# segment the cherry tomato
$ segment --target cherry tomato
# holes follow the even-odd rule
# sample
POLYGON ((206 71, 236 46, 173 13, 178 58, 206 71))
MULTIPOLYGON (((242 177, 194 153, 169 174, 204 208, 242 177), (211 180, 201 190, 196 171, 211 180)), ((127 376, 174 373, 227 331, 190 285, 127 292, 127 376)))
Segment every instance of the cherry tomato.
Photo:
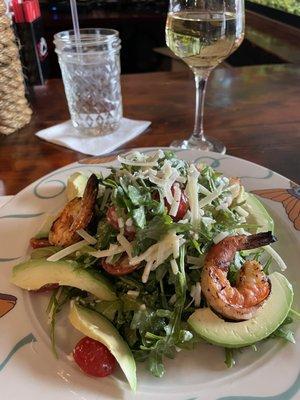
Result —
POLYGON ((125 255, 121 257, 121 258, 115 265, 107 263, 103 260, 102 261, 102 266, 105 271, 110 274, 116 276, 121 276, 129 274, 133 272, 139 265, 137 265, 133 266, 129 264, 129 259, 127 255, 125 255))
MULTIPOLYGON (((112 206, 108 208, 106 215, 107 220, 110 225, 114 228, 119 231, 120 230, 118 220, 118 216, 114 206, 112 206)), ((124 233, 125 237, 130 241, 132 241, 134 239, 135 235, 135 228, 132 224, 132 226, 125 226, 124 233)))
POLYGON ((41 238, 39 239, 35 238, 31 238, 30 240, 30 244, 33 249, 41 248, 51 246, 50 242, 49 242, 48 238, 41 238))
MULTIPOLYGON (((181 196, 177 213, 173 218, 174 221, 180 221, 185 215, 188 209, 188 201, 186 196, 182 190, 181 192, 181 196)), ((172 186, 172 191, 174 194, 173 188, 172 186)))
POLYGON ((88 337, 84 337, 77 343, 73 351, 73 355, 74 359, 77 364, 86 374, 98 377, 105 377, 113 373, 116 365, 116 359, 105 346, 101 343, 95 340, 88 337))
MULTIPOLYGON (((186 196, 182 190, 181 191, 181 195, 178 210, 176 215, 171 218, 176 222, 182 220, 185 215, 188 209, 188 201, 186 196)), ((169 213, 171 207, 165 198, 164 203, 166 208, 169 213)), ((153 195, 153 199, 157 201, 159 201, 159 197, 158 193, 156 193, 153 195)), ((174 195, 175 190, 173 185, 171 188, 172 194, 174 195)))
POLYGON ((47 284, 43 286, 39 289, 35 290, 31 290, 31 292, 37 293, 41 293, 51 291, 59 287, 59 284, 55 283, 51 284, 47 284))
POLYGON ((118 217, 117 213, 114 206, 112 206, 107 209, 107 211, 106 216, 107 220, 110 225, 117 230, 119 230, 118 217))
MULTIPOLYGON (((176 215, 171 217, 176 222, 182 219, 185 215, 188 209, 188 201, 186 196, 182 190, 181 191, 181 196, 180 198, 178 210, 176 215)), ((165 198, 165 205, 167 208, 168 212, 169 212, 171 207, 165 198)), ((175 190, 173 185, 171 188, 172 194, 174 195, 175 190)))

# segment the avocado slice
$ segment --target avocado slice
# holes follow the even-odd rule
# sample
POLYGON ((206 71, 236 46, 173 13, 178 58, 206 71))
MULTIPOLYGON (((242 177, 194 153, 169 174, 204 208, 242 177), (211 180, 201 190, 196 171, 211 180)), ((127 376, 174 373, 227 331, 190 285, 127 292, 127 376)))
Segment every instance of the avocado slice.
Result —
POLYGON ((47 284, 56 283, 60 285, 72 286, 91 293, 101 300, 114 300, 117 298, 113 288, 108 281, 99 274, 97 272, 86 269, 80 268, 76 262, 72 261, 61 261, 51 262, 44 259, 35 259, 16 265, 13 269, 11 279, 11 283, 24 289, 31 290, 36 290, 47 284))
POLYGON ((291 307, 293 300, 293 290, 291 285, 287 279, 281 273, 275 272, 269 276, 271 283, 271 292, 266 302, 257 313, 255 317, 249 320, 240 322, 227 322, 220 318, 209 308, 198 309, 189 317, 188 322, 197 334, 208 342, 219 346, 231 348, 236 348, 248 346, 268 337, 272 333, 280 326, 287 316, 291 307))
POLYGON ((121 336, 118 331, 109 320, 97 312, 72 302, 71 305, 71 310, 69 316, 69 320, 74 327, 85 335, 104 344, 114 356, 122 369, 129 383, 132 390, 136 391, 137 382, 136 373, 136 364, 129 346, 121 336))
POLYGON ((272 231, 270 232, 274 233, 274 221, 265 208, 262 203, 258 200, 256 196, 250 193, 247 193, 245 208, 249 212, 249 216, 247 218, 247 223, 251 224, 255 224, 259 225, 259 228, 254 230, 256 231, 251 233, 272 231))

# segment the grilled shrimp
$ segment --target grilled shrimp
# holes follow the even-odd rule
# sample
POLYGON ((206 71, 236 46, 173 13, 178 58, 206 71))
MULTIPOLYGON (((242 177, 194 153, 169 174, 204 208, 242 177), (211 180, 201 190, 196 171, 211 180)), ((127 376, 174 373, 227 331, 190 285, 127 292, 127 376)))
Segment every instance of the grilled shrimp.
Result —
POLYGON ((95 174, 92 174, 89 178, 82 198, 77 197, 68 202, 58 217, 53 223, 49 233, 49 237, 48 237, 50 244, 60 246, 68 246, 79 241, 80 237, 76 232, 77 230, 85 228, 89 223, 92 217, 95 204, 98 192, 98 180, 95 174))
POLYGON ((235 286, 232 286, 227 278, 229 266, 233 259, 236 252, 241 250, 252 249, 267 245, 277 240, 270 231, 247 236, 243 235, 227 237, 217 244, 212 246, 206 257, 201 277, 201 287, 209 306, 224 317, 233 320, 246 320, 251 319, 270 294, 271 288, 270 281, 263 271, 262 266, 256 261, 246 261, 239 272, 235 286))

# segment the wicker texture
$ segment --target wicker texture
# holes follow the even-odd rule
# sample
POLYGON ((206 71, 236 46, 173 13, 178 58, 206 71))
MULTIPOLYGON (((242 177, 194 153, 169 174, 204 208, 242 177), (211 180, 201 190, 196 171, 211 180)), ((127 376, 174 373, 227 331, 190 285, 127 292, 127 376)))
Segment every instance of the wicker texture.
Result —
POLYGON ((18 48, 16 42, 9 18, 6 14, 6 6, 3 0, 0 0, 0 133, 7 135, 14 132, 29 123, 32 113, 25 96, 25 92, 24 83, 18 48))

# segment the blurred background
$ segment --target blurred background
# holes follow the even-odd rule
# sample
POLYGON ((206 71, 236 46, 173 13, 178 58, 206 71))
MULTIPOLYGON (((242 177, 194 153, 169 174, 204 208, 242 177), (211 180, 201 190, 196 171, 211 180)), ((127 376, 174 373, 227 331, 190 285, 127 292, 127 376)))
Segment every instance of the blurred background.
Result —
MULTIPOLYGON (((166 46, 165 41, 165 24, 168 6, 168 0, 77 0, 81 28, 94 27, 103 27, 114 28, 120 32, 122 43, 121 59, 122 73, 138 73, 160 71, 180 70, 187 68, 183 62, 176 58, 166 46)), ((222 67, 234 68, 239 66, 267 64, 294 63, 300 63, 300 0, 255 0, 246 2, 246 34, 245 39, 240 48, 223 63, 222 67)), ((68 0, 41 0, 40 4, 46 40, 49 48, 49 78, 55 78, 60 77, 60 71, 52 43, 54 33, 72 28, 71 16, 68 0)))

